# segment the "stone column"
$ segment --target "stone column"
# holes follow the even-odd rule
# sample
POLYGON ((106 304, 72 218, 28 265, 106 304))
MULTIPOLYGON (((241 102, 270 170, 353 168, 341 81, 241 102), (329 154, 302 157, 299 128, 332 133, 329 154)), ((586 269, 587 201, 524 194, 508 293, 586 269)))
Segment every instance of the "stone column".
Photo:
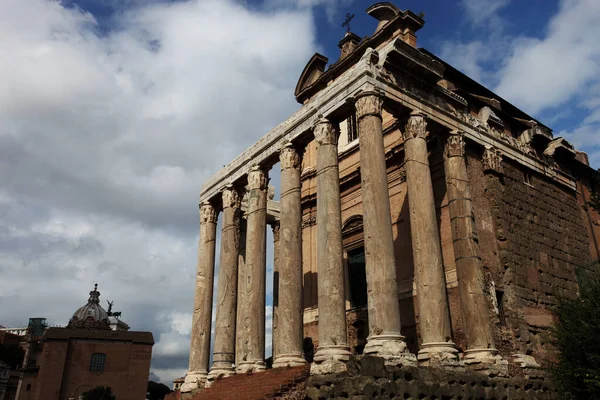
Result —
POLYGON ((242 280, 241 275, 245 269, 246 251, 246 242, 247 234, 246 236, 247 227, 246 214, 242 212, 242 216, 240 226, 240 234, 238 258, 238 311, 236 317, 236 353, 235 358, 236 362, 241 359, 240 351, 242 347, 240 343, 240 335, 237 334, 240 324, 241 314, 239 311, 242 307, 241 300, 243 296, 241 292, 242 288, 242 280))
POLYGON ((279 292, 280 258, 280 221, 275 221, 269 225, 271 225, 273 237, 273 287, 272 322, 272 352, 273 360, 275 360, 276 349, 279 342, 276 338, 278 333, 279 299, 279 292))
POLYGON ((397 287, 396 270, 387 175, 382 127, 382 97, 376 92, 362 92, 356 99, 356 116, 358 125, 360 152, 360 165, 364 229, 364 241, 366 260, 366 273, 368 292, 369 337, 363 353, 377 355, 389 360, 401 360, 407 358, 414 362, 416 357, 408 352, 404 338, 400 333, 401 323, 397 287))
POLYGON ((462 132, 452 131, 447 140, 445 150, 445 169, 448 201, 455 258, 462 313, 467 342, 467 349, 465 353, 465 362, 474 364, 483 363, 496 363, 498 352, 495 348, 488 306, 484 288, 485 284, 479 248, 475 230, 473 209, 464 154, 465 145, 462 132))
POLYGON ((236 369, 238 373, 265 371, 264 355, 265 351, 265 293, 266 271, 266 223, 267 201, 266 185, 267 181, 266 173, 259 166, 253 166, 248 175, 248 196, 246 254, 246 261, 244 267, 239 276, 240 294, 238 316, 237 343, 241 348, 237 351, 236 369))
POLYGON ((198 388, 203 388, 207 378, 209 364, 211 331, 214 269, 215 257, 217 213, 213 205, 204 201, 200 206, 200 230, 196 281, 190 350, 189 371, 186 375, 184 383, 181 388, 181 392, 189 392, 198 388))
POLYGON ((281 198, 279 256, 278 285, 278 293, 277 306, 274 310, 273 348, 274 368, 281 367, 302 365, 306 363, 303 357, 303 308, 302 285, 302 234, 301 187, 300 174, 301 162, 297 152, 289 142, 282 149, 280 153, 281 177, 281 198))
POLYGON ((234 375, 236 318, 239 246, 240 228, 240 200, 239 193, 230 184, 222 191, 223 209, 223 214, 219 276, 213 356, 213 363, 208 380, 212 380, 220 376, 229 376, 234 375))
POLYGON ((316 179, 317 183, 317 254, 319 330, 319 343, 310 372, 317 374, 341 371, 346 370, 346 363, 351 355, 347 340, 347 334, 345 308, 345 293, 342 240, 341 211, 337 144, 338 133, 327 119, 319 119, 314 128, 314 134, 317 145, 316 151, 317 161, 316 179))
POLYGON ((425 116, 417 112, 413 112, 407 122, 404 133, 405 159, 413 255, 417 288, 418 318, 422 342, 418 355, 418 360, 423 362, 436 361, 444 362, 457 360, 457 349, 451 338, 451 329, 449 311, 441 249, 428 156, 426 137, 426 123, 425 116))

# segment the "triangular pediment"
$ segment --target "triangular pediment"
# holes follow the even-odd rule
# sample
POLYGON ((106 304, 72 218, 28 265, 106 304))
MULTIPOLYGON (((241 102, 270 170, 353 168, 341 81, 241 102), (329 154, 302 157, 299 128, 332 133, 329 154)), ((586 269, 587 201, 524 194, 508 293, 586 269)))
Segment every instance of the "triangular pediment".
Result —
POLYGON ((295 91, 295 95, 297 99, 304 90, 309 87, 314 83, 322 76, 325 71, 325 68, 328 62, 328 58, 316 52, 311 58, 305 67, 298 81, 295 91))

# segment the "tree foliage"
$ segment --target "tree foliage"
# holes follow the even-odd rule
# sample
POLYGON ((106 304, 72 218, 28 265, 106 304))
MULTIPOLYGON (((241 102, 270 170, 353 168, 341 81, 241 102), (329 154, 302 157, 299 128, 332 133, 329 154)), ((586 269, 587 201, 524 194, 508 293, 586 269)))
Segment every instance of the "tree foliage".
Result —
POLYGON ((0 360, 7 364, 13 369, 15 369, 23 363, 24 353, 23 349, 17 345, 4 345, 0 343, 0 360))
POLYGON ((600 399, 600 275, 596 272, 585 275, 580 286, 580 298, 561 300, 557 308, 556 313, 558 320, 554 330, 554 343, 558 351, 557 359, 552 369, 555 380, 562 392, 570 394, 574 399, 600 399))
POLYGON ((84 400, 116 400, 116 396, 112 394, 112 389, 109 387, 99 386, 92 389, 82 394, 84 400))
POLYGON ((597 211, 600 211, 600 169, 592 174, 592 187, 593 189, 591 197, 589 201, 590 206, 597 211))
POLYGON ((153 381, 149 381, 148 384, 147 391, 149 395, 149 400, 163 400, 166 395, 173 391, 167 386, 161 383, 158 383, 153 381))

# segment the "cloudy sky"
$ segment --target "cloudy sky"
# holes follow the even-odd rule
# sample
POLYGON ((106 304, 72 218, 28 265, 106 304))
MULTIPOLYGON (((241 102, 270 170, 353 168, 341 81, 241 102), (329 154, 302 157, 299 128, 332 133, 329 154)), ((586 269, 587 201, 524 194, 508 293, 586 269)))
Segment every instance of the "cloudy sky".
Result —
MULTIPOLYGON (((85 303, 94 283, 98 282, 102 301, 112 300, 132 329, 153 331, 155 340, 151 377, 167 382, 186 373, 198 234, 198 194, 203 181, 298 108, 293 96, 294 86, 307 60, 316 50, 335 61, 340 53, 337 44, 345 32, 340 26, 346 12, 357 14, 351 29, 362 37, 372 34, 376 24, 363 11, 373 2, 364 0, 200 0, 178 1, 144 0, 0 0, 0 283, 0 326, 25 326, 29 317, 47 317, 50 324, 64 325, 76 309, 85 303)), ((564 136, 589 153, 593 166, 600 166, 600 50, 600 2, 596 0, 402 0, 394 3, 401 8, 425 13, 426 26, 418 33, 420 44, 553 128, 556 136, 564 136)))

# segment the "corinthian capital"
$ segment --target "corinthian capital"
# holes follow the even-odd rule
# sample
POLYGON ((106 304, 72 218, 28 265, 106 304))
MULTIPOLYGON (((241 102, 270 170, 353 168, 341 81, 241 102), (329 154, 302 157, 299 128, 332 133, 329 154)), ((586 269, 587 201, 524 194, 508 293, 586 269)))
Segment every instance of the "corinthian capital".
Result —
POLYGON ((445 147, 445 153, 446 157, 463 157, 465 149, 464 137, 464 133, 460 131, 455 130, 450 133, 447 139, 445 147))
POLYGON ((280 161, 281 169, 300 169, 300 157, 298 153, 291 143, 286 143, 283 147, 280 152, 280 161))
POLYGON ((502 156, 501 151, 491 146, 486 146, 482 159, 483 161, 483 166, 484 172, 495 172, 500 174, 504 173, 502 161, 502 156))
POLYGON ((337 145, 338 137, 338 133, 334 128, 332 123, 328 119, 322 118, 317 121, 314 127, 314 133, 315 139, 318 145, 330 144, 337 145))
POLYGON ((404 140, 415 138, 421 138, 425 139, 427 133, 426 128, 427 124, 425 115, 419 112, 413 112, 407 121, 404 132, 403 131, 404 140))
POLYGON ((223 208, 240 208, 241 202, 240 196, 238 191, 231 185, 227 185, 222 192, 222 196, 223 208))
POLYGON ((248 174, 248 186, 249 190, 257 189, 266 190, 267 178, 265 171, 258 166, 253 166, 248 174))
POLYGON ((381 118, 383 99, 381 95, 376 92, 371 91, 360 93, 357 97, 355 103, 356 111, 356 115, 357 121, 365 116, 372 115, 377 116, 381 118))
POLYGON ((205 223, 216 223, 217 221, 217 214, 215 209, 211 203, 207 202, 204 202, 200 204, 200 223, 204 224, 205 223))
POLYGON ((276 221, 272 223, 271 226, 273 233, 273 238, 274 242, 279 242, 280 238, 280 221, 276 221))

